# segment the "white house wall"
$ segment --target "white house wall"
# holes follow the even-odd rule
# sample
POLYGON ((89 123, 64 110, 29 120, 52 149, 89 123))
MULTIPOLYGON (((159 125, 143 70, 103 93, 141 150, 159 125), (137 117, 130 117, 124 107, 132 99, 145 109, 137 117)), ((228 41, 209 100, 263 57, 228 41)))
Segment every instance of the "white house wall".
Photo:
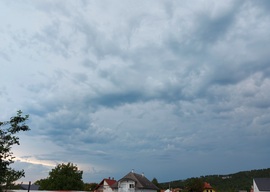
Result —
POLYGON ((255 181, 253 179, 253 191, 256 192, 260 192, 257 186, 255 181))
POLYGON ((102 185, 95 191, 100 192, 113 192, 113 190, 105 180, 103 184, 104 185, 102 185))
MULTIPOLYGON (((136 189, 134 190, 132 191, 134 192, 158 192, 156 190, 152 190, 142 189, 136 189)), ((124 192, 131 191, 133 190, 125 190, 122 188, 120 189, 114 189, 113 192, 124 192)))
POLYGON ((134 188, 135 186, 135 182, 132 180, 129 180, 125 181, 119 182, 118 188, 118 192, 135 192, 135 188, 134 188))
POLYGON ((106 181, 104 181, 103 188, 103 192, 113 192, 113 190, 112 189, 106 181))
POLYGON ((125 181, 119 182, 118 186, 118 190, 114 190, 114 192, 156 192, 156 190, 146 189, 137 189, 136 187, 134 188, 131 186, 135 186, 135 182, 132 180, 129 180, 125 181))

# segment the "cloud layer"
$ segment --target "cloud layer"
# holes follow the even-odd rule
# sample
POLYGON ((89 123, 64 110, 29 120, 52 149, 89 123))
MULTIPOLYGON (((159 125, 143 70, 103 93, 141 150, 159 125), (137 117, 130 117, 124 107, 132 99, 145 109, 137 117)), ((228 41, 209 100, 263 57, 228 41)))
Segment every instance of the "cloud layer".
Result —
POLYGON ((26 171, 25 181, 46 178, 50 170, 58 163, 73 162, 83 169, 85 182, 98 182, 109 175, 119 179, 133 168, 138 172, 144 172, 149 179, 156 177, 160 182, 208 174, 224 174, 241 170, 265 168, 269 166, 270 84, 270 66, 269 61, 270 40, 269 36, 270 26, 269 1, 239 1, 217 2, 212 0, 204 1, 116 1, 62 1, 28 1, 20 2, 10 1, 1 3, 0 52, 1 71, 0 98, 2 117, 8 119, 18 108, 30 115, 31 131, 21 135, 21 145, 14 149, 18 161, 15 166, 26 171))

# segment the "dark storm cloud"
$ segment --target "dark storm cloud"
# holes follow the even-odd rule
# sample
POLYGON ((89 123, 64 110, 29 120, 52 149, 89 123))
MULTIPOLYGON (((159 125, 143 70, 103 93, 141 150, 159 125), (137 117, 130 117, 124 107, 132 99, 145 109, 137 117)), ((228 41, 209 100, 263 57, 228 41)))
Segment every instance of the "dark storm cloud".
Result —
POLYGON ((252 2, 251 0, 251 3, 255 6, 259 6, 267 12, 264 13, 269 14, 268 10, 270 7, 270 2, 267 0, 263 0, 256 2, 252 2))
POLYGON ((235 19, 239 10, 239 9, 236 3, 230 10, 228 10, 224 13, 216 17, 212 18, 211 17, 208 13, 199 14, 198 17, 198 25, 194 34, 192 34, 194 37, 196 41, 201 41, 205 42, 205 45, 208 45, 214 43, 219 40, 223 39, 227 33, 231 28, 231 27, 235 21, 235 19))

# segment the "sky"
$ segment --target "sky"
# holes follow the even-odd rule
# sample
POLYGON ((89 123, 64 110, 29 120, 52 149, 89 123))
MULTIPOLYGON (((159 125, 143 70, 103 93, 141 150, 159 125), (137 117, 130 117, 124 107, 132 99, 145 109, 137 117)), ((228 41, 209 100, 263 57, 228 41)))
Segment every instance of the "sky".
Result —
POLYGON ((248 170, 270 168, 270 25, 270 0, 234 0, 223 1, 209 0, 170 0, 116 0, 43 0, 39 1, 29 0, 1 0, 0 5, 0 105, 1 121, 9 120, 19 109, 30 116, 28 124, 32 131, 19 133, 20 145, 12 148, 16 162, 11 166, 18 170, 24 169, 26 176, 18 181, 23 183, 31 182, 48 177, 50 171, 59 164, 71 162, 83 171, 83 182, 100 182, 103 178, 114 177, 117 181, 133 169, 137 173, 143 173, 150 181, 155 177, 162 182, 214 174, 228 174, 248 170))

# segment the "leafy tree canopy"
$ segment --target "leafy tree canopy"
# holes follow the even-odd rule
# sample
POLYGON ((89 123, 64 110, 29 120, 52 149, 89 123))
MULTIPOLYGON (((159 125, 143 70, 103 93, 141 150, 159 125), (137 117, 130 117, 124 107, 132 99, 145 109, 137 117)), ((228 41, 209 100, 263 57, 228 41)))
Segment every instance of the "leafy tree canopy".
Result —
POLYGON ((4 187, 7 188, 15 181, 19 179, 25 175, 24 170, 18 171, 13 170, 15 169, 9 168, 10 164, 14 163, 14 157, 12 152, 11 151, 12 146, 15 145, 20 145, 19 138, 16 134, 22 131, 27 131, 31 129, 25 123, 28 119, 29 115, 22 116, 22 111, 19 110, 16 116, 12 117, 11 117, 9 121, 5 121, 1 122, 0 120, 0 174, 0 191, 2 191, 4 187))
POLYGON ((94 190, 98 185, 98 183, 84 183, 84 191, 94 191, 94 190))
POLYGON ((151 182, 156 186, 159 188, 159 184, 157 179, 155 178, 153 178, 151 182))
MULTIPOLYGON (((217 191, 223 192, 244 190, 249 191, 250 191, 253 180, 253 178, 255 178, 270 177, 270 167, 265 169, 251 170, 247 171, 243 171, 236 173, 224 175, 211 175, 201 176, 200 178, 202 181, 210 183, 213 188, 217 191)), ((178 188, 187 189, 187 185, 191 178, 190 179, 170 181, 170 182, 159 183, 161 189, 167 189, 168 187, 169 186, 173 188, 178 188)))
POLYGON ((204 186, 204 181, 203 183, 202 179, 198 178, 190 178, 192 179, 188 179, 187 182, 186 180, 187 184, 186 186, 188 191, 191 192, 203 192, 204 186))
POLYGON ((80 171, 76 166, 71 163, 66 164, 63 163, 58 165, 53 169, 49 172, 49 176, 48 178, 39 180, 34 183, 40 185, 40 189, 43 190, 84 190, 84 182, 82 181, 82 177, 83 171, 80 171))

